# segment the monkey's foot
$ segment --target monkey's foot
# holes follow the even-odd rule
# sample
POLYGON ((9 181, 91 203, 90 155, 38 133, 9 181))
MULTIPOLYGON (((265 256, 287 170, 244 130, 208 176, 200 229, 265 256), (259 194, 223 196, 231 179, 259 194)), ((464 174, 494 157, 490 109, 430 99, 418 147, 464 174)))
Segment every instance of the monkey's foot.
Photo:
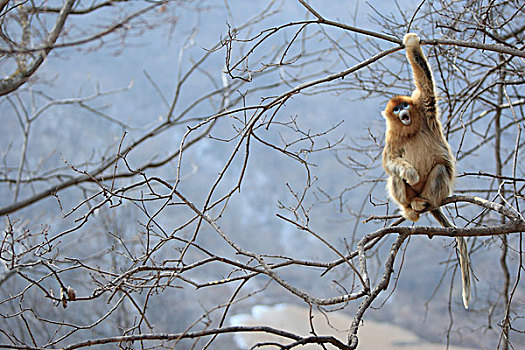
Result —
POLYGON ((415 222, 419 220, 420 214, 419 212, 414 210, 411 208, 403 208, 402 216, 406 219, 411 221, 415 222))
POLYGON ((413 33, 408 33, 404 36, 403 43, 406 47, 408 47, 419 46, 420 40, 420 39, 417 34, 413 33))
POLYGON ((426 209, 429 205, 428 201, 422 198, 418 197, 417 197, 412 200, 411 205, 412 209, 418 212, 421 212, 426 209))

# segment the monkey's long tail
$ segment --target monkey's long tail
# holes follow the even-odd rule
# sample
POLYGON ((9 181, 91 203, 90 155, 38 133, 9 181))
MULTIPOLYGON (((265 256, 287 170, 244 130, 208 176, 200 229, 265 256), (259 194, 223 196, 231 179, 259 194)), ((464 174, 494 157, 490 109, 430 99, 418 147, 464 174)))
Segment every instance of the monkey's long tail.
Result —
MULTIPOLYGON (((459 259, 462 276, 462 294, 464 307, 467 309, 469 308, 469 304, 471 297, 470 263, 466 241, 463 237, 456 237, 457 247, 459 255, 459 259)), ((454 227, 443 213, 440 208, 431 210, 431 213, 438 222, 444 227, 454 227)))

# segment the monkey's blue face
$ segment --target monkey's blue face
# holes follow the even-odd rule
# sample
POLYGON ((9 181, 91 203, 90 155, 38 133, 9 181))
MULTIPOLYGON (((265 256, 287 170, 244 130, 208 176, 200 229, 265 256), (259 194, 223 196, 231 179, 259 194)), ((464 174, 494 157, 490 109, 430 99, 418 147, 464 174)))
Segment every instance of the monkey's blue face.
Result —
POLYGON ((410 104, 406 102, 402 102, 394 107, 392 111, 399 119, 404 125, 410 125, 412 122, 410 115, 410 104))

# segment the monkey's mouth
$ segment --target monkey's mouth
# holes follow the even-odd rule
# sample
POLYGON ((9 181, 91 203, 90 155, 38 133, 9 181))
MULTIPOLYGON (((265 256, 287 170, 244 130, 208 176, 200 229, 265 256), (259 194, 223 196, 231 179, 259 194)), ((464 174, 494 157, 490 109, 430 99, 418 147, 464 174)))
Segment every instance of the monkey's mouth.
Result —
POLYGON ((404 110, 399 114, 399 118, 402 123, 407 126, 411 124, 410 112, 409 114, 408 110, 404 110))

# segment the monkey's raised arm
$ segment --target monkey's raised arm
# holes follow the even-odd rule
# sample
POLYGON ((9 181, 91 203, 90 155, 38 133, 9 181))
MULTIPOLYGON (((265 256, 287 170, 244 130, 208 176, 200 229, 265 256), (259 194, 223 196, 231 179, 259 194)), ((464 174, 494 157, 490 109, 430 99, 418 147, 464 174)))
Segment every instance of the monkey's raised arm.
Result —
POLYGON ((427 115, 435 117, 437 111, 436 107, 435 86, 433 75, 426 57, 423 52, 420 45, 420 40, 417 34, 409 33, 405 35, 403 42, 405 46, 407 59, 411 65, 413 73, 414 81, 416 88, 412 95, 415 103, 421 106, 427 115))

